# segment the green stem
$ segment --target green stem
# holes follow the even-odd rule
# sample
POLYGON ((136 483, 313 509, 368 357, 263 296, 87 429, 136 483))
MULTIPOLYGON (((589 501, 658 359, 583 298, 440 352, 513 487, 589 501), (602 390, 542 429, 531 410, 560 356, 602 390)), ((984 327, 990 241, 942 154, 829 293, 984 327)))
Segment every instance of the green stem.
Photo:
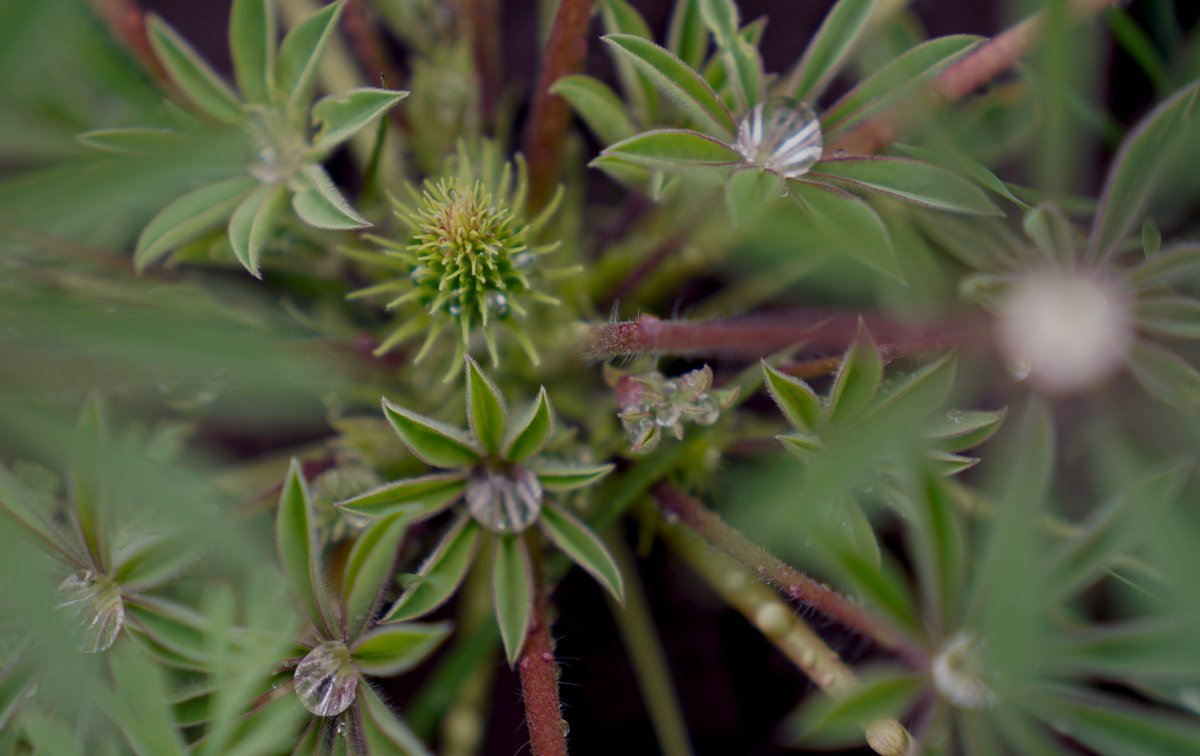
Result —
POLYGON ((605 593, 610 610, 629 655, 636 678, 662 753, 666 756, 690 756, 692 750, 685 721, 666 660, 665 653, 632 557, 623 541, 617 538, 607 538, 606 542, 625 579, 625 603, 623 608, 605 593))

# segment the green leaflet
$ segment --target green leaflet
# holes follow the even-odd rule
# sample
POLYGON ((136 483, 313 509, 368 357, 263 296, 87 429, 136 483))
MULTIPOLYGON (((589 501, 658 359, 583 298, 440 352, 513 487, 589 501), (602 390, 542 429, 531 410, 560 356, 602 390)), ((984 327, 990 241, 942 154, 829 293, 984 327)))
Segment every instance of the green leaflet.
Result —
POLYGON ((311 99, 317 67, 339 20, 346 0, 339 0, 330 4, 293 28, 281 43, 276 64, 276 85, 282 97, 286 98, 288 114, 295 118, 302 115, 311 99))
POLYGON ((1143 261, 1128 274, 1129 282, 1135 289, 1148 289, 1200 278, 1200 245, 1182 244, 1172 247, 1143 261))
POLYGON ((624 603, 624 584, 621 572, 608 550, 595 534, 581 522, 558 507, 551 504, 544 507, 539 523, 544 533, 577 564, 590 574, 608 590, 619 603, 624 603))
POLYGON ((407 447, 418 457, 429 464, 437 467, 452 468, 473 465, 479 460, 480 454, 471 440, 460 430, 410 411, 384 399, 382 403, 385 416, 407 447))
POLYGON ((351 649, 351 656, 356 667, 365 674, 386 677, 392 676, 411 669, 423 661, 448 635, 451 629, 450 623, 401 623, 380 625, 356 641, 351 649))
POLYGON ((548 491, 566 491, 588 486, 609 474, 614 468, 613 464, 593 465, 579 465, 559 464, 551 462, 543 462, 532 465, 530 469, 536 474, 543 487, 548 491))
POLYGON ((1200 373, 1178 354, 1158 345, 1139 340, 1133 346, 1128 357, 1128 366, 1134 377, 1148 393, 1168 405, 1186 411, 1192 411, 1200 407, 1200 373))
MULTIPOLYGON (((659 116, 659 101, 656 88, 649 75, 643 71, 627 56, 613 49, 612 56, 621 90, 626 101, 631 104, 632 116, 646 124, 657 122, 659 116)), ((643 17, 627 0, 603 0, 599 3, 604 33, 630 35, 652 43, 652 34, 643 17)))
POLYGON ((274 62, 277 40, 277 25, 274 0, 235 0, 232 7, 229 26, 229 42, 237 84, 245 100, 252 103, 266 104, 270 101, 274 82, 274 62))
POLYGON ((1135 320, 1139 330, 1167 338, 1194 339, 1200 338, 1200 301, 1185 297, 1163 296, 1165 297, 1141 297, 1136 300, 1135 320))
POLYGON ((509 664, 515 665, 527 636, 530 616, 533 608, 534 590, 532 570, 524 542, 519 535, 501 535, 494 538, 492 574, 494 609, 509 664))
POLYGON ((359 88, 340 95, 329 95, 318 101, 312 109, 312 117, 317 129, 312 141, 313 150, 319 153, 326 154, 337 146, 350 138, 384 114, 407 96, 408 92, 374 88, 359 88))
POLYGON ((882 379, 883 365, 877 346, 860 319, 858 333, 853 343, 846 353, 835 377, 829 400, 829 410, 832 420, 839 421, 854 418, 868 405, 878 389, 882 379))
POLYGON ((413 619, 432 612, 448 600, 462 582, 476 554, 482 531, 479 524, 464 514, 443 538, 421 566, 416 582, 410 585, 385 615, 384 622, 413 619))
POLYGON ((104 469, 103 456, 107 450, 108 434, 104 413, 97 397, 92 394, 83 406, 77 424, 78 442, 80 446, 73 452, 70 468, 70 489, 75 511, 75 519, 82 541, 92 557, 93 563, 106 571, 111 564, 109 528, 110 493, 108 489, 109 481, 104 469))
POLYGON ((426 519, 452 503, 460 497, 465 487, 465 473, 453 472, 428 475, 394 481, 339 503, 339 507, 368 516, 379 517, 402 514, 410 521, 426 519))
POLYGON ((728 139, 736 130, 736 123, 725 105, 704 79, 670 52, 648 40, 628 34, 609 34, 603 40, 627 58, 654 83, 657 88, 685 112, 707 133, 728 139))
POLYGON ((977 186, 947 170, 929 163, 902 158, 884 157, 846 157, 822 161, 813 166, 809 176, 814 179, 827 179, 850 188, 878 192, 909 202, 936 209, 975 215, 992 216, 1003 214, 977 186))
POLYGON ((839 0, 829 12, 805 50, 793 73, 789 76, 787 89, 795 100, 815 102, 842 67, 860 38, 879 0, 839 0))
POLYGON ((398 548, 407 528, 408 522, 404 515, 397 514, 379 520, 371 524, 356 540, 345 567, 342 592, 343 600, 343 614, 349 636, 354 637, 370 621, 373 609, 380 596, 395 561, 398 548))
POLYGON ((859 746, 863 741, 863 731, 866 726, 880 719, 902 717, 921 691, 924 681, 918 676, 907 670, 887 667, 867 671, 857 685, 845 695, 837 697, 814 696, 790 716, 786 724, 786 737, 795 745, 804 744, 826 748, 859 746))
POLYGON ((146 20, 146 30, 151 45, 172 80, 195 105, 208 115, 220 121, 231 122, 239 120, 243 116, 241 105, 233 91, 207 63, 167 24, 155 14, 150 14, 146 20))
POLYGON ((874 269, 884 273, 901 283, 905 283, 905 277, 896 259, 891 237, 883 221, 868 203, 848 193, 826 185, 800 179, 788 181, 789 194, 803 209, 811 220, 819 238, 829 249, 848 254, 874 269))
POLYGON ((470 428, 476 440, 488 454, 495 455, 499 452, 504 438, 507 422, 507 412, 503 398, 492 380, 484 375, 475 360, 468 356, 465 364, 466 380, 467 411, 470 428))
POLYGON ((229 241, 238 260, 255 277, 260 278, 259 261, 274 221, 283 207, 287 194, 286 190, 283 186, 274 184, 263 184, 250 193, 235 209, 229 223, 228 230, 229 241))
POLYGON ((559 78, 550 91, 568 101, 576 113, 603 144, 610 145, 637 134, 637 128, 625 111, 624 105, 615 92, 604 83, 590 76, 579 74, 559 78))
POLYGON ((610 146, 602 153, 602 157, 617 158, 630 163, 651 168, 672 169, 734 165, 744 161, 742 155, 723 143, 697 132, 679 129, 664 129, 645 132, 610 146))
POLYGON ((329 230, 350 230, 368 227, 372 225, 350 205, 321 166, 310 163, 304 165, 296 180, 295 194, 292 201, 292 206, 298 217, 306 223, 317 228, 329 230))
POLYGON ((319 553, 315 538, 311 498, 298 461, 293 459, 281 493, 276 521, 276 537, 280 560, 293 592, 301 601, 313 623, 329 632, 329 619, 326 614, 323 581, 320 568, 319 553))
POLYGON ((745 168, 735 172, 725 184, 725 200, 734 226, 744 228, 781 197, 784 193, 783 179, 776 173, 756 168, 745 168))
POLYGON ((541 452, 552 435, 554 418, 553 411, 545 388, 541 387, 537 398, 534 403, 521 418, 509 426, 502 456, 506 461, 519 462, 537 455, 541 452))
POLYGON ((227 179, 206 185, 186 194, 167 205, 147 224, 139 237, 135 251, 135 265, 139 270, 156 261, 177 247, 220 225, 227 220, 244 197, 258 183, 248 176, 227 179))
POLYGON ((667 35, 668 49, 680 58, 686 65, 697 70, 704 64, 708 43, 708 35, 699 10, 700 0, 676 0, 667 35))
POLYGON ((800 379, 781 373, 763 361, 762 364, 766 385, 770 394, 789 423, 799 431, 810 432, 816 430, 821 424, 824 410, 821 400, 808 384, 800 379))

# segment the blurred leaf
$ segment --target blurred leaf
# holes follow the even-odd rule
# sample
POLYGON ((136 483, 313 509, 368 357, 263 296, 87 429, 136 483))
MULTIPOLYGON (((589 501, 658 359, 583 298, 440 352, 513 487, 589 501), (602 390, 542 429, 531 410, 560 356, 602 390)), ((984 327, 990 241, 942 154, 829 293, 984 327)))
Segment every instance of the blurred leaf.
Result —
POLYGON ((524 542, 519 535, 501 535, 495 537, 492 569, 494 610, 510 667, 515 665, 525 642, 533 609, 534 590, 532 569, 524 542))
POLYGON ((1111 165, 1091 232, 1090 257, 1097 261, 1105 259, 1117 248, 1140 217, 1156 190, 1164 172, 1192 135, 1194 111, 1200 91, 1200 82, 1195 82, 1184 88, 1154 109, 1127 136, 1111 165))
POLYGON ((47 554, 69 564, 83 566, 83 558, 66 544, 62 533, 53 525, 50 515, 29 491, 4 467, 0 465, 0 511, 15 525, 19 528, 23 538, 47 554))
POLYGON ((1045 654, 1046 663, 1056 674, 1088 679, 1099 676, 1116 680, 1134 680, 1175 681, 1191 683, 1200 678, 1200 656, 1195 649, 1196 627, 1173 617, 1130 620, 1087 628, 1079 632, 1067 633, 1052 638, 1045 654))
POLYGON ((1069 267, 1076 258, 1075 231, 1069 220, 1054 206, 1040 205, 1024 215, 1023 224, 1026 233, 1037 245, 1051 263, 1069 267))
POLYGON ((92 130, 78 134, 75 139, 86 146, 114 153, 144 155, 158 155, 168 151, 184 148, 190 142, 190 136, 175 130, 160 128, 130 127, 92 130))
POLYGON ((900 630, 911 637, 920 637, 922 633, 921 621, 916 612, 918 606, 908 585, 902 577, 904 570, 896 561, 885 556, 880 560, 877 551, 873 554, 849 543, 835 544, 826 536, 826 540, 830 541, 828 553, 836 570, 860 598, 890 625, 900 630))
POLYGON ((960 451, 978 446, 992 437, 999 429, 1007 414, 1007 408, 994 411, 973 411, 951 410, 944 416, 927 422, 923 425, 922 435, 934 442, 936 447, 946 451, 960 451))
POLYGON ((1016 196, 1005 182, 983 164, 966 154, 953 149, 947 146, 936 149, 923 148, 909 145, 893 144, 893 148, 905 156, 940 165, 963 175, 985 188, 1023 208, 1028 207, 1026 203, 1016 196))
POLYGON ((871 723, 879 719, 902 716, 923 688, 923 681, 909 671, 896 668, 883 668, 868 671, 848 693, 837 698, 814 696, 795 713, 790 715, 786 724, 786 739, 794 745, 804 744, 817 745, 823 748, 856 746, 864 742, 863 730, 871 723))
POLYGON ((24 727, 25 736, 33 748, 34 753, 43 753, 54 756, 66 756, 83 755, 84 751, 80 748, 77 728, 57 718, 51 718, 39 711, 28 713, 22 716, 21 723, 24 727))
POLYGON ((370 222, 360 215, 347 201, 321 166, 309 163, 304 165, 298 179, 299 186, 292 200, 292 206, 299 218, 313 227, 328 230, 352 230, 371 226, 370 222))
POLYGON ((788 184, 790 194, 807 213, 818 233, 818 237, 827 247, 850 255, 869 266, 890 276, 901 283, 905 283, 904 275, 896 259, 891 239, 886 226, 869 204, 850 194, 829 186, 801 180, 790 180, 788 184))
POLYGON ((751 167, 736 171, 725 184, 725 195, 726 203, 734 227, 745 227, 785 193, 783 181, 778 174, 755 167, 751 167))
POLYGON ((404 515, 408 521, 426 519, 460 498, 465 488, 465 474, 460 472, 438 473, 395 481, 338 503, 341 508, 372 517, 381 517, 397 514, 404 515))
POLYGON ((779 372, 764 361, 762 365, 768 391, 789 423, 799 431, 813 431, 819 427, 824 412, 821 400, 807 383, 800 379, 779 372))
POLYGON ((351 652, 355 665, 365 674, 383 677, 390 677, 411 669, 418 665, 442 643, 451 630, 450 623, 397 623, 379 625, 354 643, 351 652))
POLYGON ((943 168, 931 164, 904 158, 870 157, 847 157, 827 160, 817 163, 809 175, 814 179, 828 179, 855 189, 878 192, 925 207, 974 215, 993 216, 1002 214, 978 187, 943 168))
POLYGON ((635 135, 638 130, 625 111, 624 105, 616 94, 604 83, 590 76, 579 74, 557 79, 550 91, 565 99, 603 145, 609 145, 635 135))
POLYGON ((1141 233, 1143 253, 1146 258, 1151 258, 1157 256, 1161 250, 1162 239, 1160 231, 1152 218, 1145 218, 1142 224, 1141 233))
POLYGON ((1200 277, 1200 245, 1181 244, 1172 247, 1139 263, 1131 272, 1129 278, 1131 284, 1137 289, 1147 289, 1178 282, 1193 281, 1200 277))
POLYGON ((339 0, 326 6, 290 30, 279 47, 275 76, 276 91, 287 98, 287 110, 294 117, 303 112, 311 100, 317 67, 338 23, 346 0, 339 0))
POLYGON ((411 756, 427 756, 429 751, 398 717, 385 704, 370 685, 361 685, 357 693, 363 709, 364 725, 369 743, 373 753, 377 750, 381 753, 393 751, 411 756))
POLYGON ((1175 352, 1145 341, 1137 341, 1133 346, 1128 357, 1128 366, 1135 378, 1150 395, 1171 406, 1189 412, 1200 407, 1200 373, 1175 352))
POLYGON ((1200 300, 1183 297, 1152 297, 1146 296, 1135 299, 1135 321, 1139 330, 1167 338, 1194 339, 1200 338, 1200 300))
POLYGON ((126 627, 140 634, 180 662, 182 666, 204 667, 209 661, 206 644, 209 628, 206 619, 190 608, 171 601, 142 595, 125 602, 126 627))
POLYGON ((827 134, 843 130, 861 121, 890 103, 922 87, 935 76, 950 65, 963 57, 980 42, 980 37, 956 35, 939 38, 922 43, 889 62, 834 103, 822 116, 823 129, 827 134))
POLYGON ((312 107, 312 118, 317 128, 312 140, 312 149, 319 153, 326 154, 383 115, 407 96, 409 92, 375 88, 358 88, 342 94, 325 96, 312 107))
POLYGON ((411 619, 425 615, 440 607, 457 589, 474 559, 480 541, 481 529, 469 516, 464 515, 455 523, 425 560, 418 573, 416 582, 409 586, 384 616, 383 621, 399 621, 411 619))
POLYGON ((115 555, 111 578, 127 592, 139 592, 158 586, 174 578, 188 566, 198 560, 208 544, 189 530, 176 529, 170 532, 153 534, 142 538, 118 550, 115 555))
POLYGON ((619 603, 624 604, 624 584, 621 572, 607 548, 587 526, 560 508, 550 504, 543 508, 539 523, 546 536, 575 562, 605 587, 619 603))
POLYGON ((544 488, 548 491, 566 491, 588 486, 598 481, 610 473, 614 468, 613 464, 593 465, 573 465, 548 461, 544 461, 531 465, 531 469, 536 475, 544 488))
POLYGON ((407 447, 418 457, 427 463, 436 467, 453 468, 473 465, 480 459, 480 453, 470 438, 460 430, 410 411, 383 399, 383 407, 385 416, 407 447))
POLYGON ((348 637, 355 638, 373 617, 373 612, 391 573, 399 547, 407 529, 408 522, 403 515, 398 514, 380 519, 373 523, 357 538, 347 560, 344 572, 342 593, 344 604, 343 616, 347 626, 348 637))
POLYGON ((883 372, 882 359, 874 340, 870 335, 864 323, 860 319, 855 339, 845 354, 834 379, 829 398, 829 412, 835 423, 856 417, 870 402, 880 385, 883 372))
POLYGON ((192 102, 208 115, 220 121, 233 122, 242 118, 242 109, 235 93, 221 78, 178 33, 155 14, 149 14, 146 19, 146 31, 150 44, 172 80, 192 102))
POLYGON ((314 625, 328 632, 330 625, 326 610, 323 576, 320 566, 320 551, 315 539, 316 531, 310 494, 298 460, 293 459, 281 493, 276 521, 276 537, 281 563, 293 593, 300 600, 314 625))
MULTIPOLYGON (((617 75, 626 100, 632 104, 633 112, 645 123, 654 123, 658 117, 659 104, 655 85, 649 76, 627 56, 614 49, 612 57, 617 70, 617 75)), ((652 43, 651 31, 639 12, 627 0, 604 0, 599 5, 605 34, 626 34, 652 43)))
POLYGON ((736 123, 723 102, 702 77, 670 52, 647 40, 629 34, 609 34, 602 39, 632 62, 664 94, 687 113, 707 133, 725 137, 731 136, 736 130, 736 123))
POLYGON ((668 48, 690 67, 697 70, 703 65, 708 45, 708 35, 700 13, 700 0, 676 0, 672 14, 668 31, 668 48))
POLYGON ((204 233, 225 223, 245 196, 258 183, 251 177, 235 177, 205 185, 186 194, 167 205, 147 224, 138 239, 134 260, 139 270, 156 261, 172 250, 204 233))
POLYGON ((238 260, 255 277, 262 278, 259 269, 259 259, 275 218, 281 210, 286 196, 286 190, 282 185, 262 184, 242 200, 233 213, 228 226, 229 241, 238 260))
POLYGON ((1152 711, 1136 705, 1127 699, 1119 700, 1106 696, 1080 694, 1064 690, 1060 695, 1038 697, 1037 708, 1038 714, 1055 723, 1056 728, 1078 743, 1102 753, 1121 753, 1170 756, 1200 752, 1200 725, 1195 718, 1188 718, 1152 711))
POLYGON ((161 670, 134 647, 126 643, 115 646, 110 652, 113 681, 113 695, 104 699, 103 704, 115 721, 134 752, 149 754, 184 754, 184 745, 175 728, 166 682, 161 670))
POLYGON ((520 462, 540 454, 553 433, 554 419, 553 410, 544 387, 541 387, 535 401, 521 418, 510 424, 506 433, 502 457, 509 462, 520 462))
POLYGON ((954 618, 951 614, 958 608, 965 572, 965 545, 956 510, 946 491, 940 476, 928 469, 922 469, 916 485, 916 493, 912 502, 911 530, 916 534, 916 542, 911 549, 918 566, 917 572, 926 605, 932 611, 932 618, 926 616, 926 622, 933 622, 933 633, 943 635, 953 629, 954 618))
POLYGON ((801 59, 788 79, 788 91, 793 98, 801 101, 816 102, 830 83, 838 74, 858 42, 878 4, 877 0, 838 0, 827 14, 817 32, 810 40, 801 59))
POLYGON ((274 0, 235 0, 230 14, 229 31, 229 44, 236 80, 245 100, 252 103, 268 104, 274 79, 274 60, 277 42, 277 27, 274 0))
POLYGON ((466 397, 468 418, 472 434, 488 455, 495 455, 499 453, 504 439, 508 418, 504 400, 495 384, 483 374, 476 362, 468 356, 466 360, 466 397))

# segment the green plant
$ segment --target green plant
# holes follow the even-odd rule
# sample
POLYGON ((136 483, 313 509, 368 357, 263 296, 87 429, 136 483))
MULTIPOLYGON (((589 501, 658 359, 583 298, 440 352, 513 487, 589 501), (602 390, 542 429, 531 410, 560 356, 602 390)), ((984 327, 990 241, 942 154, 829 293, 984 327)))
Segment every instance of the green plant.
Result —
POLYGON ((130 0, 47 0, 0 8, 0 571, 0 753, 513 753, 528 743, 537 756, 624 750, 686 754, 866 747, 878 753, 1188 753, 1200 751, 1200 603, 1191 581, 1200 539, 1191 471, 1200 405, 1198 203, 1200 32, 1184 4, 1142 0, 1126 11, 1105 0, 1014 3, 1032 16, 994 37, 930 36, 906 2, 831 1, 787 68, 774 73, 766 18, 746 22, 734 0, 674 0, 661 46, 635 3, 619 0, 541 2, 540 72, 526 108, 505 69, 508 39, 496 0, 233 0, 228 27, 230 85, 220 58, 130 0), (1145 76, 1153 93, 1101 76, 1097 45, 1119 46, 1114 69, 1145 76), (612 76, 583 70, 593 37, 611 56, 612 76))

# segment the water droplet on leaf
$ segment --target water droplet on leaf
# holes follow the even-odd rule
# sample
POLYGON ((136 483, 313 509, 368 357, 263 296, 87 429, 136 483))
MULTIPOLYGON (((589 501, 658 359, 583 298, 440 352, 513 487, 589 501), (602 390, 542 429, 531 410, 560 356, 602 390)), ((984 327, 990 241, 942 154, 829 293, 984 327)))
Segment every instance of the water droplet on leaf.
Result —
POLYGON ((116 585, 105 576, 90 570, 82 570, 67 577, 58 587, 57 593, 63 599, 59 607, 73 610, 80 625, 81 636, 79 646, 84 653, 95 653, 108 650, 114 643, 124 622, 124 610, 122 598, 116 585))
POLYGON ((734 148, 745 157, 748 162, 787 178, 795 178, 805 174, 820 159, 823 149, 823 140, 820 123, 815 113, 807 104, 799 103, 794 105, 784 98, 773 98, 757 104, 740 123, 734 148))
POLYGON ((523 532, 539 518, 543 501, 543 490, 541 484, 533 473, 523 467, 514 465, 508 470, 495 470, 481 466, 475 470, 468 481, 465 494, 469 511, 473 518, 488 530, 497 533, 523 532))
POLYGON ((294 675, 297 695, 304 707, 314 715, 324 717, 336 716, 349 708, 355 699, 358 673, 351 663, 349 649, 341 641, 328 641, 317 646, 297 665, 294 675))

